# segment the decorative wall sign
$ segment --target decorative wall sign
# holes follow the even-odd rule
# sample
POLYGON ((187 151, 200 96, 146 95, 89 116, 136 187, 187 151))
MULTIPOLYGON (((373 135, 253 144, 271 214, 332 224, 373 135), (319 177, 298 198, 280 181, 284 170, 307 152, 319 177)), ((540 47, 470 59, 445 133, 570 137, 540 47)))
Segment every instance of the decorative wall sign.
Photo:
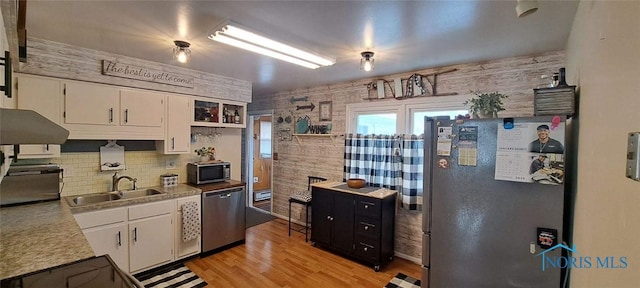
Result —
POLYGON ((113 76, 138 80, 184 87, 193 88, 194 86, 194 78, 174 73, 171 73, 159 70, 152 69, 121 62, 115 62, 107 60, 102 60, 102 74, 104 75, 113 76))
POLYGON ((296 102, 301 102, 308 101, 308 96, 300 97, 301 98, 296 98, 292 96, 289 101, 290 101, 291 104, 294 104, 296 102))
POLYGON ((331 121, 332 119, 332 101, 321 101, 323 102, 319 102, 319 120, 322 121, 331 121))
POLYGON ((316 106, 312 103, 308 104, 310 105, 296 106, 296 110, 309 109, 311 110, 309 111, 313 111, 313 110, 315 107, 316 106))

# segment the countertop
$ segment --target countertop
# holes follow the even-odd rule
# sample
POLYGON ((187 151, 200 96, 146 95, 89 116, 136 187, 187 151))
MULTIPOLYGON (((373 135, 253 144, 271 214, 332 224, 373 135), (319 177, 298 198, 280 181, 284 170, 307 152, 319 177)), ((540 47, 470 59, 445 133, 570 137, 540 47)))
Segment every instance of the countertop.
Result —
POLYGON ((227 181, 208 184, 194 185, 196 184, 188 184, 190 185, 197 188, 202 190, 204 192, 223 189, 231 188, 235 187, 244 186, 245 182, 234 180, 231 180, 227 181))
MULTIPOLYGON (((77 213, 90 211, 108 208, 112 208, 132 205, 158 201, 195 195, 200 195, 202 191, 198 188, 183 184, 178 184, 177 186, 167 187, 160 186, 148 187, 144 187, 144 189, 155 189, 163 192, 163 194, 152 195, 143 197, 123 199, 79 206, 69 206, 70 211, 73 213, 77 213)), ((81 195, 75 195, 73 196, 67 196, 63 197, 62 201, 68 201, 69 199, 81 195)), ((69 202, 65 202, 66 205, 69 202)))
POLYGON ((93 251, 70 211, 62 201, 51 201, 42 203, 0 208, 0 279, 3 279, 91 257, 95 256, 93 251))
POLYGON ((164 200, 201 194, 201 190, 197 188, 183 184, 172 187, 145 187, 159 190, 166 193, 138 198, 125 199, 74 207, 70 207, 67 202, 67 198, 76 196, 67 196, 58 201, 51 201, 34 204, 0 208, 0 279, 8 278, 96 256, 72 214, 100 209, 117 207, 164 200))
POLYGON ((397 191, 384 188, 365 187, 358 189, 346 187, 340 187, 347 184, 343 182, 334 182, 326 181, 324 182, 313 183, 312 186, 322 188, 343 192, 364 196, 382 199, 396 194, 397 191))

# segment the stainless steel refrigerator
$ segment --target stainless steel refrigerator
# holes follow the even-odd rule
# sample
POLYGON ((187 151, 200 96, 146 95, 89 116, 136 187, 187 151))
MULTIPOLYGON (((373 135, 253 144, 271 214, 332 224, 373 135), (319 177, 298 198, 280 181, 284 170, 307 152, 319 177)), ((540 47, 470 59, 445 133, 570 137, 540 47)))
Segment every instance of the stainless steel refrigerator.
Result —
POLYGON ((573 154, 572 129, 571 120, 559 116, 551 117, 540 117, 501 119, 453 120, 443 117, 425 118, 425 156, 423 210, 423 257, 422 287, 436 288, 455 287, 561 287, 565 277, 563 269, 552 267, 542 270, 543 256, 555 259, 562 256, 563 250, 555 245, 570 242, 565 236, 571 223, 571 191, 573 154), (550 142, 531 148, 535 138, 546 127, 552 138, 562 138, 563 153, 542 151, 550 142), (546 170, 522 172, 525 169, 532 169, 537 158, 542 160, 546 170), (548 171, 563 170, 557 173, 548 171))

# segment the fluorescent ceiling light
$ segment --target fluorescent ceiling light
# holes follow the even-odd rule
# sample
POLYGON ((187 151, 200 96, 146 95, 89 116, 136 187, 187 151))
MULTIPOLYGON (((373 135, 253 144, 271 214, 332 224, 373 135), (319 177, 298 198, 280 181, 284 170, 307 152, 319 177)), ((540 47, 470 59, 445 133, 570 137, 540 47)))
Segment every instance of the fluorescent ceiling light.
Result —
POLYGON ((324 57, 275 41, 238 27, 234 24, 227 24, 213 34, 209 36, 209 39, 230 45, 253 52, 261 54, 312 69, 318 68, 321 66, 329 66, 335 64, 335 59, 324 57))

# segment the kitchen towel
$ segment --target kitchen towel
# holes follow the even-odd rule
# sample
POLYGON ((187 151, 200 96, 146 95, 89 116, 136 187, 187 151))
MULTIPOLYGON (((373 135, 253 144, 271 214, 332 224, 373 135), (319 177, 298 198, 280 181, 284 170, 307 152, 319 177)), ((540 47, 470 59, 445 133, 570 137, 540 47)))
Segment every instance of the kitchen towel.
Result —
POLYGON ((182 204, 182 227, 183 225, 182 234, 182 238, 184 242, 192 240, 197 238, 200 234, 200 229, 201 225, 200 221, 200 217, 198 209, 198 203, 194 201, 190 201, 182 204))

